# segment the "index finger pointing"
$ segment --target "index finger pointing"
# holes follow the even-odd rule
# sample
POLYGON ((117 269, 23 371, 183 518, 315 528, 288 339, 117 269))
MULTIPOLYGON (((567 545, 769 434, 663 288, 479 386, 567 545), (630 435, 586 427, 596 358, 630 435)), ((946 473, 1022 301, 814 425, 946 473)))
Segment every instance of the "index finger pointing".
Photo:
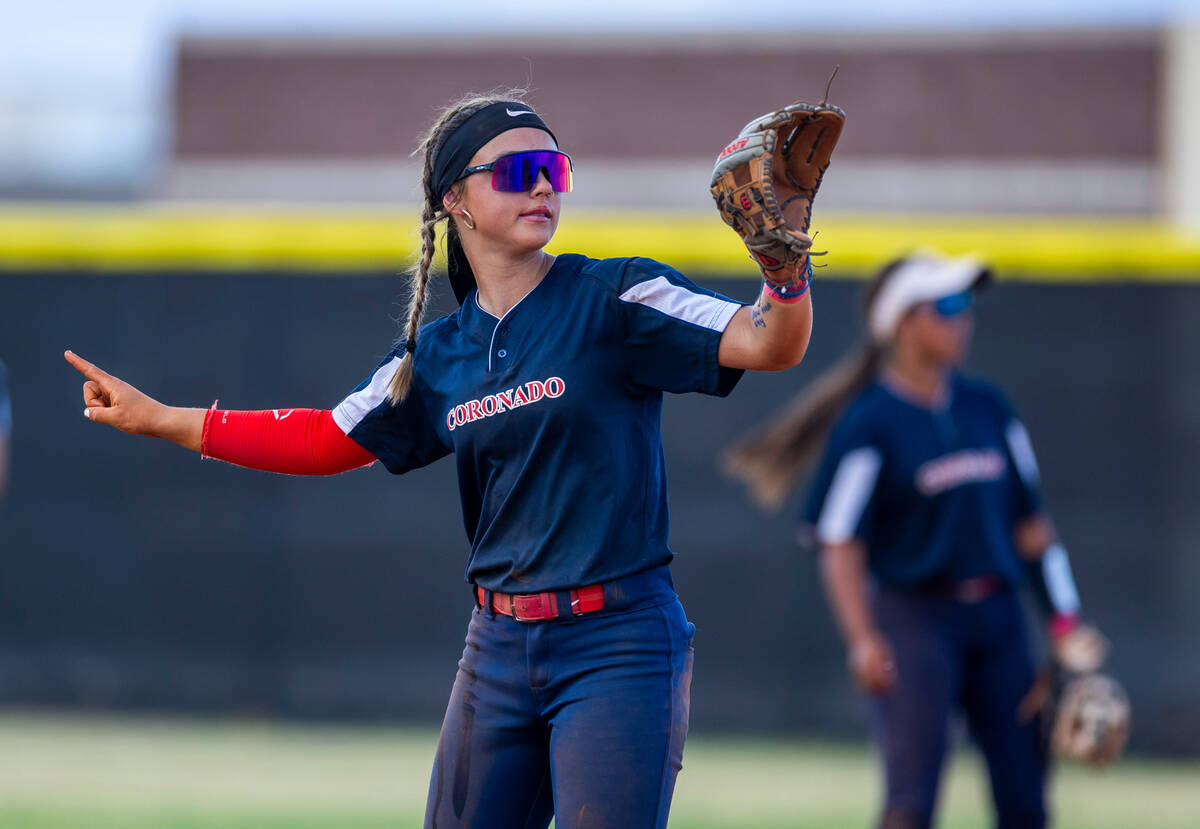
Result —
POLYGON ((98 367, 67 349, 64 353, 65 359, 76 369, 89 379, 102 383, 111 381, 115 379, 98 367))

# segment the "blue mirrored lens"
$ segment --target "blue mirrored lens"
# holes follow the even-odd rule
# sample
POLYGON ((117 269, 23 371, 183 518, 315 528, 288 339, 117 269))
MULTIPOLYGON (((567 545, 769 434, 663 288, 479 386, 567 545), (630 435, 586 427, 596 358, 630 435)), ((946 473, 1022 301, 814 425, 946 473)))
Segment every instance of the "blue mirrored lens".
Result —
POLYGON ((970 309, 973 305, 973 292, 967 291, 941 298, 934 303, 935 310, 941 317, 954 317, 970 309))
POLYGON ((526 192, 532 189, 539 174, 544 172, 552 187, 556 192, 563 193, 570 192, 572 187, 572 165, 568 155, 555 151, 526 151, 503 156, 496 160, 492 177, 492 189, 503 192, 526 192))

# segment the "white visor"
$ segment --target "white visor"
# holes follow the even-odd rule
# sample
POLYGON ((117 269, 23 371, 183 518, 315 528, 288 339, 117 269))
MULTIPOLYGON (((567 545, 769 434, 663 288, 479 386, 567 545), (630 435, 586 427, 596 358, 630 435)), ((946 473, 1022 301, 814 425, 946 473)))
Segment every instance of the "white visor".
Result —
POLYGON ((927 252, 922 252, 904 261, 889 278, 870 307, 868 323, 871 335, 875 342, 882 344, 891 342, 901 319, 911 309, 922 302, 933 301, 974 288, 990 276, 990 270, 978 260, 968 257, 950 258, 927 252))

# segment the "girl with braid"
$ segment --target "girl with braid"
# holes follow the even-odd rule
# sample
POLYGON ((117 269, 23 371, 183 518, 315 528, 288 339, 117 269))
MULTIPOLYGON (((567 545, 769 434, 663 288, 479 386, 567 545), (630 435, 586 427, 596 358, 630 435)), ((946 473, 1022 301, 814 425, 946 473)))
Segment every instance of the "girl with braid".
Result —
POLYGON ((726 455, 727 469, 747 481, 762 504, 778 507, 796 479, 816 462, 802 521, 802 536, 820 549, 820 571, 827 597, 846 643, 850 673, 870 702, 875 739, 885 762, 886 799, 880 828, 921 829, 931 826, 951 716, 961 711, 986 760, 1000 829, 1035 829, 1045 825, 1045 755, 1036 714, 1039 687, 1015 587, 1028 581, 1045 616, 1052 653, 1063 668, 1075 672, 1095 671, 1104 657, 1105 641, 1094 629, 1079 622, 1079 601, 1066 555, 1043 508, 1036 460, 1025 428, 999 389, 958 373, 971 333, 974 292, 991 274, 977 262, 928 253, 907 257, 885 266, 867 287, 867 340, 800 395, 787 412, 726 455))
POLYGON ((335 474, 380 461, 394 474, 407 472, 454 454, 469 548, 466 575, 475 604, 437 749, 426 813, 426 827, 545 828, 553 816, 558 827, 665 827, 687 729, 694 632, 673 589, 660 417, 663 392, 728 395, 745 369, 778 370, 798 364, 807 349, 812 307, 803 289, 777 301, 769 285, 753 308, 698 287, 667 265, 643 258, 597 260, 547 251, 572 184, 572 164, 547 125, 518 93, 466 99, 445 111, 424 140, 421 252, 412 274, 412 297, 404 335, 375 369, 333 410, 230 411, 168 408, 68 351, 67 360, 89 378, 83 388, 88 418, 129 432, 164 438, 209 457, 257 469, 293 474, 335 474), (449 276, 459 309, 422 325, 437 226, 444 221, 449 276))

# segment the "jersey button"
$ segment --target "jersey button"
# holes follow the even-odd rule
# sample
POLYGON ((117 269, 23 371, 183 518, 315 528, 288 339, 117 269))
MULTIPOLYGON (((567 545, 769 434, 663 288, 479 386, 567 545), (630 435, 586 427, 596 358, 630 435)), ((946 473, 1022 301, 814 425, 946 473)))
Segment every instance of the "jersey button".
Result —
POLYGON ((504 358, 507 356, 507 352, 505 349, 501 349, 497 352, 497 356, 500 358, 504 358))

